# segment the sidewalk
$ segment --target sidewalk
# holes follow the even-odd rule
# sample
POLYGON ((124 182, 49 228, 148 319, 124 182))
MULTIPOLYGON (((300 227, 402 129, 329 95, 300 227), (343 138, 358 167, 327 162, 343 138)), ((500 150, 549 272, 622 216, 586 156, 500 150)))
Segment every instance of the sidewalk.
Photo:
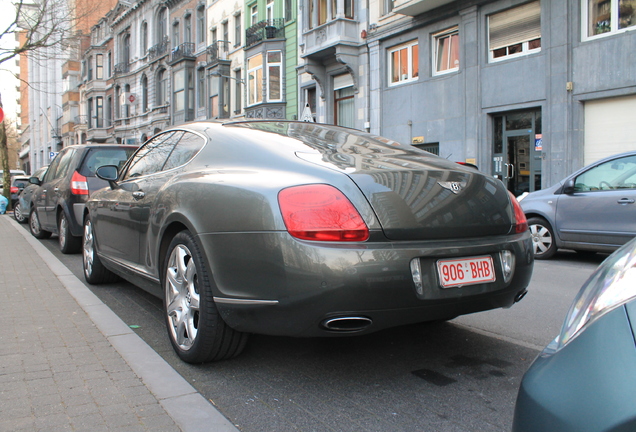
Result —
POLYGON ((8 214, 0 216, 0 329, 0 431, 187 431, 208 431, 237 432, 236 428, 106 306, 50 252, 8 214))

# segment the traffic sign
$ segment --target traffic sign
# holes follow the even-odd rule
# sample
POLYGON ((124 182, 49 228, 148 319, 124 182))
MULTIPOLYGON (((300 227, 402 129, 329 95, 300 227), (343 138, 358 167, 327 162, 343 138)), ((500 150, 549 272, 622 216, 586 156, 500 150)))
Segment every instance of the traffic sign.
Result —
POLYGON ((1 123, 4 119, 4 112, 1 106, 0 109, 0 121, 1 123))

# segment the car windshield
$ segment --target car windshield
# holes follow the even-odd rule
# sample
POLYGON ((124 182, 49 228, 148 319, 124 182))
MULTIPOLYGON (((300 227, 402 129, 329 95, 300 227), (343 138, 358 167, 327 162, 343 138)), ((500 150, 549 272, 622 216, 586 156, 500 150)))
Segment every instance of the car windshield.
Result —
POLYGON ((98 148, 89 149, 89 154, 85 157, 85 161, 80 170, 80 174, 81 174, 87 177, 94 177, 96 169, 105 165, 114 165, 121 168, 136 149, 134 148, 106 148, 102 149, 98 148))

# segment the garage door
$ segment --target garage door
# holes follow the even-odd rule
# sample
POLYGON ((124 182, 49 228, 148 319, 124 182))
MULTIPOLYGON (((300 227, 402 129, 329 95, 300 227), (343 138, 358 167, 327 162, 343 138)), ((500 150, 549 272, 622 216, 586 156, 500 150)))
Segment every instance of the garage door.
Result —
POLYGON ((585 102, 584 166, 607 156, 636 149, 636 96, 624 97, 585 102))

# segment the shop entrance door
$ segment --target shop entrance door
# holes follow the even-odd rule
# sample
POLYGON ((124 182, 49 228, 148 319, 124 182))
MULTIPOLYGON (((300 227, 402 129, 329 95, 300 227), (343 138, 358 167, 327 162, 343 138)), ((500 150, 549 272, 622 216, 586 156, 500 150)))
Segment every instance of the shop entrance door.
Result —
POLYGON ((518 196, 525 192, 531 192, 541 188, 541 163, 542 147, 540 111, 526 111, 524 112, 507 114, 495 117, 495 137, 493 151, 493 175, 501 180, 514 195, 518 196))

